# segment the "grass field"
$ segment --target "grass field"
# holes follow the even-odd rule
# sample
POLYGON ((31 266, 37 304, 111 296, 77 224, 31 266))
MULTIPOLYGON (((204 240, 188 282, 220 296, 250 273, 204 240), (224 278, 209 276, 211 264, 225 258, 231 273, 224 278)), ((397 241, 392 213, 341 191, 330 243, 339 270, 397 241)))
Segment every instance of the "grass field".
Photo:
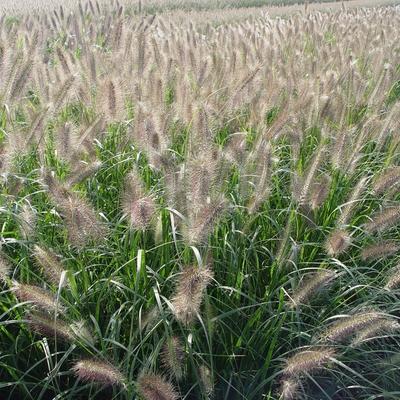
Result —
MULTIPOLYGON (((125 12, 131 14, 142 13, 142 14, 183 12, 192 14, 198 12, 207 12, 223 9, 231 13, 235 10, 253 9, 252 14, 257 13, 257 8, 261 8, 265 12, 284 14, 289 14, 303 9, 306 2, 311 10, 339 9, 344 2, 347 8, 356 7, 367 7, 399 4, 399 0, 346 0, 342 1, 324 0, 211 0, 201 0, 199 1, 189 0, 97 0, 97 3, 104 9, 109 7, 113 9, 117 8, 120 4, 124 6, 125 12)), ((0 4, 0 11, 13 14, 22 12, 51 11, 61 6, 66 10, 76 10, 81 0, 2 0, 0 4)), ((219 17, 223 16, 220 12, 219 17)))
POLYGON ((136 15, 128 6, 87 2, 69 12, 66 5, 54 11, 3 13, 0 19, 0 400, 58 400, 177 400, 399 399, 400 395, 400 289, 400 130, 400 11, 398 7, 352 8, 352 2, 325 13, 301 6, 301 11, 278 19, 261 12, 233 10, 196 11, 197 17, 179 10, 172 14, 136 15))

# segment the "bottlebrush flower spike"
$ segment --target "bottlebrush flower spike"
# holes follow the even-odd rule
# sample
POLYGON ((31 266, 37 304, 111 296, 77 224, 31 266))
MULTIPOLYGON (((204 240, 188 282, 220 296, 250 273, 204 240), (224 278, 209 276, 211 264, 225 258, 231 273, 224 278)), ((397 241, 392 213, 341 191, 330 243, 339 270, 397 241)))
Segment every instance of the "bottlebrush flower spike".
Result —
POLYGON ((350 316, 346 317, 339 321, 331 325, 322 335, 322 339, 334 342, 340 342, 346 340, 358 331, 362 329, 370 326, 377 321, 385 317, 382 313, 374 311, 370 311, 368 312, 360 313, 350 316))
POLYGON ((18 220, 21 234, 24 240, 32 240, 35 235, 35 228, 37 216, 33 208, 29 204, 25 203, 23 204, 18 220))
POLYGON ((385 286, 385 289, 390 291, 396 289, 400 287, 400 264, 397 265, 397 266, 393 268, 387 279, 387 282, 385 286))
POLYGON ((291 297, 292 302, 292 306, 298 307, 303 304, 308 302, 313 295, 320 290, 328 285, 332 283, 336 276, 336 272, 328 270, 322 270, 313 274, 305 279, 293 294, 291 297))
POLYGON ((352 192, 348 201, 343 205, 341 210, 341 214, 338 220, 338 223, 340 226, 348 224, 351 217, 355 208, 359 204, 360 198, 366 188, 366 184, 368 181, 368 177, 362 177, 359 181, 354 188, 352 192))
POLYGON ((126 380, 122 373, 114 366, 110 363, 98 360, 93 358, 94 359, 86 359, 78 361, 73 367, 73 371, 77 377, 84 381, 98 383, 107 386, 124 386, 126 380))
POLYGON ((211 396, 213 392, 214 388, 214 383, 212 378, 212 374, 209 368, 205 365, 201 365, 199 368, 199 372, 201 384, 205 392, 208 396, 211 396))
POLYGON ((328 175, 325 175, 312 185, 312 190, 310 196, 310 200, 309 202, 312 210, 318 209, 324 202, 328 196, 330 191, 331 179, 328 175))
POLYGON ((227 207, 227 201, 222 195, 215 199, 211 199, 209 203, 203 205, 196 211, 194 215, 189 215, 184 227, 183 236, 185 241, 189 244, 200 244, 205 242, 212 231, 217 220, 226 209, 227 207))
POLYGON ((49 171, 44 171, 43 180, 53 202, 62 215, 64 221, 68 232, 68 238, 74 246, 81 248, 91 242, 99 243, 105 240, 108 231, 104 223, 99 220, 96 212, 86 199, 81 197, 75 192, 59 183, 51 174, 49 171))
POLYGON ((62 311, 64 310, 63 306, 62 306, 55 301, 54 295, 50 292, 46 290, 39 287, 15 282, 13 288, 16 296, 20 301, 25 302, 30 302, 41 309, 45 311, 51 312, 62 311))
POLYGON ((34 331, 45 337, 53 337, 62 340, 66 342, 75 342, 75 336, 73 332, 70 327, 70 324, 63 320, 59 318, 55 319, 54 317, 44 313, 40 312, 31 312, 27 317, 29 324, 33 331, 34 331))
POLYGON ((4 256, 0 253, 0 282, 5 282, 10 274, 11 272, 11 267, 10 265, 4 256))
POLYGON ((138 391, 145 400, 178 400, 179 396, 175 390, 171 383, 167 382, 162 376, 154 374, 144 374, 139 377, 137 384, 138 386, 138 391))
POLYGON ((373 216, 371 221, 365 224, 365 230, 369 233, 382 232, 397 224, 400 220, 400 206, 393 207, 387 208, 378 213, 373 216))
POLYGON ((388 257, 396 253, 400 250, 400 245, 395 242, 391 240, 386 240, 379 243, 370 245, 364 248, 361 253, 361 257, 363 261, 381 259, 388 257))
POLYGON ((351 238, 346 230, 337 229, 331 233, 326 242, 325 247, 327 252, 329 256, 336 256, 346 251, 349 246, 351 242, 351 238))
POLYGON ((352 342, 352 345, 355 346, 360 345, 360 344, 373 339, 378 335, 392 333, 399 330, 400 324, 393 320, 387 318, 383 318, 377 321, 372 325, 365 328, 359 331, 356 336, 352 342))
POLYGON ((162 362, 165 368, 179 381, 183 376, 183 370, 185 358, 185 354, 183 344, 181 340, 176 336, 167 339, 163 347, 162 356, 162 362))
POLYGON ((127 177, 122 202, 122 207, 124 214, 128 219, 131 227, 135 229, 144 230, 150 226, 153 220, 156 210, 156 205, 154 200, 151 196, 147 194, 143 186, 141 178, 137 170, 135 168, 127 177))
POLYGON ((300 205, 308 204, 310 194, 310 190, 312 186, 315 181, 315 176, 317 171, 324 159, 325 155, 325 146, 321 146, 316 152, 310 165, 302 176, 294 175, 293 188, 293 195, 300 205))
POLYGON ((36 261, 39 266, 42 267, 44 273, 51 283, 57 286, 63 286, 65 283, 65 271, 62 264, 54 253, 48 249, 43 248, 35 244, 33 254, 36 261))
POLYGON ((194 266, 190 267, 186 267, 181 274, 179 278, 175 294, 171 301, 173 314, 177 320, 185 324, 191 323, 198 313, 199 313, 201 304, 203 299, 203 295, 206 288, 212 279, 213 273, 209 267, 199 267, 194 266))
POLYGON ((375 182, 373 186, 373 189, 376 194, 381 194, 385 192, 390 189, 392 189, 400 185, 400 167, 392 167, 380 175, 375 182))
POLYGON ((73 171, 67 182, 67 186, 70 187, 76 184, 80 183, 84 181, 93 175, 100 169, 102 165, 102 161, 94 161, 90 163, 85 165, 85 164, 80 163, 78 167, 75 171, 73 171))
POLYGON ((332 360, 335 354, 334 349, 327 347, 323 347, 319 348, 312 348, 305 350, 300 351, 286 361, 286 366, 283 370, 283 375, 286 377, 298 377, 302 375, 320 370, 325 368, 325 364, 332 360))
POLYGON ((298 398, 299 391, 301 386, 301 382, 299 379, 291 378, 287 378, 289 379, 284 379, 281 384, 280 395, 282 400, 294 400, 298 398))

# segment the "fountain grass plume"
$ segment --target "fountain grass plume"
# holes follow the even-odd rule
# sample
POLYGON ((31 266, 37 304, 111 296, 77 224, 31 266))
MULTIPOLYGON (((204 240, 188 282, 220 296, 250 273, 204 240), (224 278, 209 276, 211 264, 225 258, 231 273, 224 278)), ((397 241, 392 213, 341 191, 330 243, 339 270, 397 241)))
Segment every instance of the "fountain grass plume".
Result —
POLYGON ((96 383, 107 386, 125 386, 126 379, 120 371, 114 366, 111 363, 102 361, 95 358, 87 358, 76 362, 72 368, 76 376, 80 379, 84 381, 96 383))
POLYGON ((206 288, 212 280, 213 274, 209 266, 203 267, 190 266, 184 268, 179 277, 178 280, 174 295, 171 301, 172 311, 177 320, 185 324, 191 323, 200 311, 200 308, 206 288))

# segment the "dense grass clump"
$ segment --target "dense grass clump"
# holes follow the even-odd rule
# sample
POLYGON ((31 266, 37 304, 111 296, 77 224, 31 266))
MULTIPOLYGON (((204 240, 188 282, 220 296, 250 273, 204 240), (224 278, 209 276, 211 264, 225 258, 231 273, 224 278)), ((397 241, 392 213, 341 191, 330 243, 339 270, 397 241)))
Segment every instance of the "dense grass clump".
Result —
POLYGON ((400 215, 399 96, 395 89, 400 81, 399 12, 397 8, 364 9, 331 13, 300 13, 286 19, 256 18, 248 21, 218 25, 168 22, 160 17, 134 17, 121 6, 103 8, 90 1, 70 14, 61 7, 57 12, 26 15, 10 23, 0 18, 0 128, 1 182, 0 215, 1 237, 0 272, 0 399, 12 399, 272 399, 397 399, 399 391, 399 231, 400 215))

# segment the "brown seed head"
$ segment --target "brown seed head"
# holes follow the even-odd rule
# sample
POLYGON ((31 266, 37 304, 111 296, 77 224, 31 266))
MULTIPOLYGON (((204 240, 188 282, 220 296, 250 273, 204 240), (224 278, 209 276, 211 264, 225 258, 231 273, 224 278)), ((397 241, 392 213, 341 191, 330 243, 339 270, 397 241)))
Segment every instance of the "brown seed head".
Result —
POLYGON ((15 294, 20 301, 25 302, 29 302, 43 310, 50 312, 63 311, 64 307, 59 304, 55 301, 54 295, 50 292, 46 290, 39 287, 20 283, 15 283, 13 287, 15 294))
POLYGON ((346 230, 337 229, 331 233, 326 242, 325 247, 328 255, 332 256, 336 256, 344 252, 349 246, 351 242, 351 239, 349 235, 346 230))
POLYGON ((51 250, 43 248, 35 244, 33 254, 37 263, 42 268, 44 273, 49 280, 56 286, 62 285, 66 282, 62 282, 64 270, 63 266, 55 254, 51 250))
POLYGON ((336 272, 328 270, 322 270, 313 274, 305 279, 297 289, 296 289, 291 298, 292 302, 292 306, 298 307, 303 304, 308 302, 314 294, 328 285, 332 283, 336 276, 336 272))
POLYGON ((301 351, 297 353, 286 361, 286 366, 283 371, 284 376, 289 377, 296 377, 325 368, 325 364, 327 364, 334 357, 335 353, 334 349, 321 347, 322 348, 312 348, 305 350, 301 351))
POLYGON ((162 362, 165 368, 179 381, 183 376, 183 370, 185 359, 185 354, 183 344, 181 340, 176 336, 167 339, 163 347, 162 356, 162 362))
POLYGON ((187 324, 193 321, 193 320, 199 312, 203 297, 204 292, 211 280, 213 275, 209 267, 203 267, 201 268, 193 266, 194 267, 186 267, 181 274, 179 278, 175 294, 171 302, 172 304, 174 314, 176 319, 181 322, 187 324))
POLYGON ((381 259, 388 257, 396 253, 400 250, 400 245, 395 242, 391 240, 386 240, 379 243, 370 245, 369 245, 363 249, 361 253, 361 257, 363 261, 381 259))
POLYGON ((357 314, 343 318, 339 321, 331 325, 322 335, 322 339, 334 342, 340 342, 345 340, 352 336, 353 334, 362 329, 370 326, 375 323, 375 322, 385 317, 381 312, 369 311, 371 312, 366 312, 357 314))
POLYGON ((107 386, 124 386, 125 379, 121 372, 115 367, 111 364, 107 362, 102 361, 92 358, 94 359, 86 359, 78 361, 73 367, 74 372, 77 377, 84 381, 93 382, 101 384, 107 386))
POLYGON ((139 377, 137 384, 139 392, 145 400, 178 400, 179 396, 175 390, 171 383, 167 382, 162 376, 154 374, 144 374, 139 377))

